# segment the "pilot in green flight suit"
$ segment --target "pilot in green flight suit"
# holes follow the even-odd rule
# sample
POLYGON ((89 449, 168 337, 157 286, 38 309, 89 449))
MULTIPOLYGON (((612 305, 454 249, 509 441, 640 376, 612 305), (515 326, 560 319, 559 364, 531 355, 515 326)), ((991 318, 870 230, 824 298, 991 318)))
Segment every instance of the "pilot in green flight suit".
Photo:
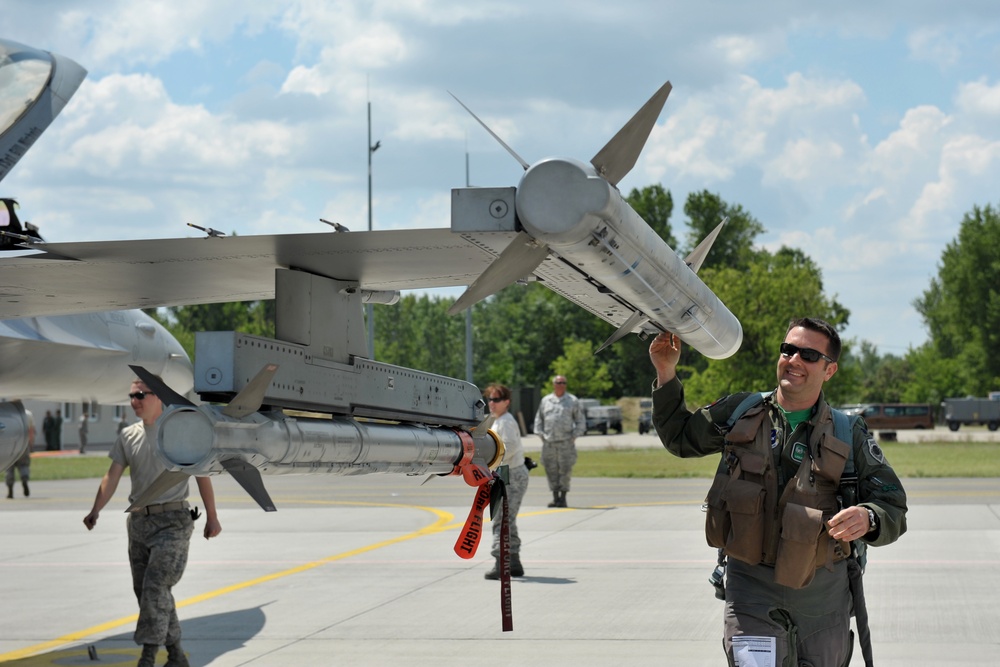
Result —
POLYGON ((706 537, 711 545, 723 548, 728 558, 724 646, 730 666, 758 665, 743 656, 769 654, 773 665, 795 667, 841 667, 849 664, 852 648, 850 617, 854 606, 847 571, 852 540, 878 547, 895 541, 905 530, 906 497, 900 481, 860 418, 854 424, 849 444, 836 439, 831 409, 822 396, 823 384, 836 373, 841 344, 834 327, 819 319, 805 318, 791 321, 777 363, 778 387, 731 425, 727 422, 749 393, 733 394, 693 413, 685 405, 683 388, 675 373, 680 351, 680 341, 671 334, 660 334, 650 346, 650 358, 658 373, 653 395, 653 424, 665 447, 676 456, 691 457, 722 453, 719 471, 707 500, 706 537), (858 475, 857 504, 840 507, 840 478, 850 455, 858 475))

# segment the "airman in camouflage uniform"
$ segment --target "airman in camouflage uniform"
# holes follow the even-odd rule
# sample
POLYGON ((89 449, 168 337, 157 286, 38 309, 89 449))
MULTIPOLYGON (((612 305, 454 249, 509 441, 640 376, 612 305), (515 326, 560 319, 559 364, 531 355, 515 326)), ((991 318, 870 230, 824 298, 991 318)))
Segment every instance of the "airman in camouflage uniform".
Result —
POLYGON ((541 460, 554 498, 548 507, 567 507, 566 496, 570 488, 572 469, 577 459, 575 439, 586 432, 585 414, 576 397, 566 391, 567 379, 560 374, 553 379, 553 392, 542 398, 534 420, 534 433, 542 439, 541 460))
MULTIPOLYGON (((129 555, 134 591, 139 603, 139 617, 133 639, 144 648, 137 667, 153 667, 159 646, 166 646, 168 655, 167 667, 188 667, 188 661, 180 645, 181 630, 171 589, 181 579, 186 565, 195 518, 187 503, 188 483, 186 479, 166 491, 151 504, 133 511, 128 518, 129 555)), ((156 419, 162 414, 163 405, 142 381, 134 381, 129 396, 133 410, 141 421, 121 430, 109 453, 112 462, 101 483, 91 511, 83 520, 89 531, 95 526, 100 512, 113 496, 125 468, 129 468, 132 486, 129 499, 132 504, 166 470, 154 451, 156 419)), ((205 539, 214 537, 222 531, 216 512, 213 487, 209 478, 196 478, 206 513, 205 539)))

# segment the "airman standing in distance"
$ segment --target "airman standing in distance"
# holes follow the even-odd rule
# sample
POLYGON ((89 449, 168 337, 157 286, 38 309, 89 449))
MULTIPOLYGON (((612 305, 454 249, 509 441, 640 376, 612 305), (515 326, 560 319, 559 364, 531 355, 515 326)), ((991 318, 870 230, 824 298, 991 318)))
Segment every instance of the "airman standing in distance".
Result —
MULTIPOLYGON (((186 566, 190 541, 198 509, 190 510, 187 500, 189 484, 187 478, 162 494, 153 504, 134 510, 127 519, 130 561, 134 591, 139 603, 139 615, 134 636, 134 641, 144 647, 137 667, 153 667, 160 645, 166 646, 168 655, 167 667, 188 667, 188 662, 180 643, 181 630, 171 589, 181 578, 186 566)), ((109 453, 112 462, 101 482, 92 509, 83 521, 88 530, 94 529, 100 512, 113 496, 125 468, 129 468, 131 480, 130 504, 166 470, 155 453, 156 421, 163 412, 163 404, 141 380, 132 383, 129 395, 131 406, 140 421, 121 430, 109 453)), ((206 539, 217 536, 221 530, 216 511, 213 487, 209 477, 197 477, 196 481, 205 507, 206 523, 203 534, 206 539)))
POLYGON ((544 467, 553 499, 548 507, 567 507, 566 496, 570 489, 572 469, 577 459, 575 440, 586 432, 586 424, 584 412, 575 396, 567 392, 567 381, 565 376, 557 375, 553 380, 553 392, 543 397, 536 413, 533 430, 542 440, 541 462, 544 467))
POLYGON ((5 474, 5 480, 8 490, 7 499, 14 499, 14 493, 15 469, 20 476, 24 497, 29 497, 30 493, 29 485, 30 473, 30 465, 31 461, 30 456, 33 449, 36 430, 33 414, 29 410, 25 410, 25 415, 28 426, 28 445, 21 457, 8 468, 5 474))
POLYGON ((79 422, 78 433, 80 443, 79 452, 81 454, 85 454, 88 441, 89 420, 90 418, 85 410, 81 415, 79 422))
POLYGON ((839 334, 826 321, 805 317, 789 323, 777 362, 777 388, 768 394, 736 393, 692 413, 686 407, 683 388, 675 373, 682 345, 672 333, 659 334, 648 350, 657 375, 653 390, 653 424, 664 446, 676 456, 688 457, 723 454, 706 502, 706 533, 709 544, 724 550, 729 562, 725 588, 724 648, 730 666, 767 665, 804 667, 841 667, 849 663, 853 647, 850 616, 855 611, 867 664, 870 656, 860 578, 859 547, 888 545, 905 532, 906 495, 899 480, 861 418, 854 423, 848 444, 835 437, 835 415, 823 396, 823 384, 834 376, 841 347, 839 334), (857 482, 840 476, 849 464, 856 472, 857 482), (730 418, 749 403, 753 405, 734 421, 730 418))
MULTIPOLYGON (((509 522, 510 575, 518 578, 525 574, 520 558, 520 548, 521 544, 516 521, 517 515, 529 483, 529 470, 526 463, 518 424, 510 413, 511 392, 509 388, 500 384, 492 384, 483 391, 495 420, 491 428, 499 436, 505 448, 502 464, 509 466, 509 481, 507 487, 509 522)), ((495 580, 500 579, 500 541, 502 510, 493 520, 493 540, 491 554, 495 559, 493 568, 485 574, 485 578, 495 580)))
POLYGON ((55 426, 55 418, 52 416, 51 411, 47 410, 42 425, 43 434, 46 444, 46 450, 51 451, 57 449, 55 445, 55 436, 54 432, 55 426))
POLYGON ((52 430, 54 442, 53 450, 62 450, 61 442, 63 425, 64 421, 62 415, 61 410, 57 410, 54 420, 52 430))

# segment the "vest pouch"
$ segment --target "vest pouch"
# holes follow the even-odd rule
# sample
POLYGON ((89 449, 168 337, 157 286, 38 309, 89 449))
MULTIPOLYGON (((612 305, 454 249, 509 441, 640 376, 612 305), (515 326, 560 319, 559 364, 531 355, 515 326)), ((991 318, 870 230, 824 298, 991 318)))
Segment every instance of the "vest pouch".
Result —
POLYGON ((793 589, 803 588, 812 581, 817 565, 817 543, 824 528, 822 511, 794 503, 788 503, 784 508, 781 525, 781 532, 775 565, 775 582, 793 589))
POLYGON ((750 564, 759 564, 763 559, 764 517, 763 508, 765 489, 761 484, 741 479, 735 479, 730 481, 723 493, 723 498, 731 523, 728 539, 724 542, 727 555, 750 564))
POLYGON ((717 473, 706 498, 706 538, 709 546, 717 548, 725 548, 731 529, 731 520, 723 496, 726 488, 730 481, 730 475, 724 470, 717 473))

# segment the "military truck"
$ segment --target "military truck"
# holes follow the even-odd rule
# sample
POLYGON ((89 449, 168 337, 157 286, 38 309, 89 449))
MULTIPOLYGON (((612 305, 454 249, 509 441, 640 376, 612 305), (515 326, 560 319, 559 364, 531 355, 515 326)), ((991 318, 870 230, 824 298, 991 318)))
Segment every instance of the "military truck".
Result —
POLYGON ((985 424, 990 431, 996 431, 1000 426, 1000 400, 992 400, 988 398, 977 398, 969 397, 945 399, 942 404, 944 411, 944 420, 951 431, 956 431, 963 425, 985 424))
POLYGON ((640 411, 638 422, 638 426, 639 434, 644 434, 652 431, 652 399, 640 399, 639 405, 640 411))
POLYGON ((619 434, 623 432, 622 419, 622 410, 617 406, 601 405, 600 401, 596 399, 584 398, 579 400, 580 406, 584 409, 585 415, 587 432, 596 430, 605 436, 611 428, 619 434))

